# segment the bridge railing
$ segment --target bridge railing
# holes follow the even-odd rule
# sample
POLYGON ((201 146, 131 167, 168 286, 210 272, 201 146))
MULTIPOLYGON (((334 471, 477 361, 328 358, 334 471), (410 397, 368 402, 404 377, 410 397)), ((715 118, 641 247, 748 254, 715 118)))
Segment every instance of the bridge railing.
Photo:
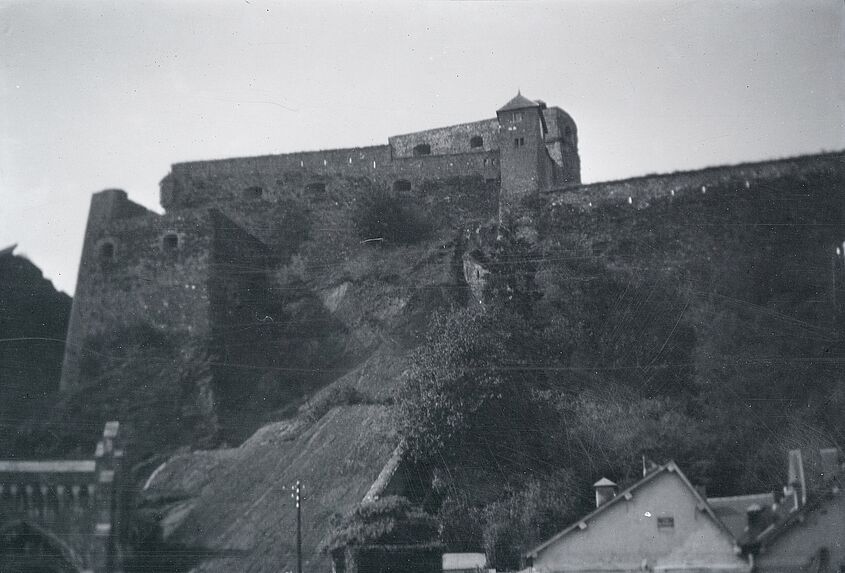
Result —
POLYGON ((62 544, 64 553, 70 552, 76 561, 84 566, 82 570, 100 573, 113 572, 121 570, 120 536, 122 464, 124 453, 118 421, 107 422, 92 459, 76 460, 0 460, 0 546, 3 542, 2 532, 10 528, 26 525, 48 533, 62 544))

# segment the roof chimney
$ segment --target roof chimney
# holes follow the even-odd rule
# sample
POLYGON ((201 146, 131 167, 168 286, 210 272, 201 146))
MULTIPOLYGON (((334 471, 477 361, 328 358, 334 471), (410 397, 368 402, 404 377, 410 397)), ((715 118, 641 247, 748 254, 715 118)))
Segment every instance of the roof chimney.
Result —
POLYGON ((764 508, 760 505, 755 503, 748 506, 746 511, 747 513, 747 530, 753 532, 762 529, 764 512, 764 508))
POLYGON ((839 450, 836 448, 824 448, 819 451, 820 454, 822 479, 825 485, 829 485, 840 477, 839 454, 839 450))
POLYGON ((806 503, 806 483, 804 471, 802 454, 800 449, 789 450, 788 482, 788 486, 794 496, 795 504, 794 509, 798 509, 806 503))
POLYGON ((617 493, 617 484, 610 480, 604 477, 592 485, 595 489, 596 507, 599 507, 614 498, 617 493))

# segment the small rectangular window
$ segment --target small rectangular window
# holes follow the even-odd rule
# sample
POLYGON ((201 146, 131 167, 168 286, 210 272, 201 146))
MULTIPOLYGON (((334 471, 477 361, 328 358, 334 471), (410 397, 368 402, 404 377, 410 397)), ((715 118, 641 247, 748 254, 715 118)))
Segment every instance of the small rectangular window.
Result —
POLYGON ((162 249, 167 252, 171 252, 176 251, 179 247, 179 238, 177 234, 173 233, 170 233, 165 235, 162 239, 162 249))
POLYGON ((658 529, 669 529, 674 528, 674 517, 670 516, 663 517, 657 517, 657 523, 658 529))

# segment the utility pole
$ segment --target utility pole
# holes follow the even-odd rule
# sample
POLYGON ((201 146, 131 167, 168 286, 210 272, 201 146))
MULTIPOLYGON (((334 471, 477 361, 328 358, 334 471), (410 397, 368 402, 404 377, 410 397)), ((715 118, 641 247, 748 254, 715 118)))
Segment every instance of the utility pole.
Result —
POLYGON ((302 573, 302 557, 301 534, 301 483, 298 479, 292 489, 293 490, 291 497, 295 500, 296 512, 296 540, 297 562, 297 573, 302 573))

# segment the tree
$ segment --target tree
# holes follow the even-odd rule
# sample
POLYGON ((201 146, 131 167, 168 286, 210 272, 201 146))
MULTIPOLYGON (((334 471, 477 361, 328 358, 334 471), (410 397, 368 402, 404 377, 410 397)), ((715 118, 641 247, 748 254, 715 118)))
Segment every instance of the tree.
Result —
POLYGON ((373 190, 360 198, 354 211, 353 216, 354 225, 358 235, 362 240, 376 242, 380 244, 413 244, 424 238, 429 230, 429 226, 420 214, 409 206, 403 204, 399 198, 393 196, 382 190, 373 190))

